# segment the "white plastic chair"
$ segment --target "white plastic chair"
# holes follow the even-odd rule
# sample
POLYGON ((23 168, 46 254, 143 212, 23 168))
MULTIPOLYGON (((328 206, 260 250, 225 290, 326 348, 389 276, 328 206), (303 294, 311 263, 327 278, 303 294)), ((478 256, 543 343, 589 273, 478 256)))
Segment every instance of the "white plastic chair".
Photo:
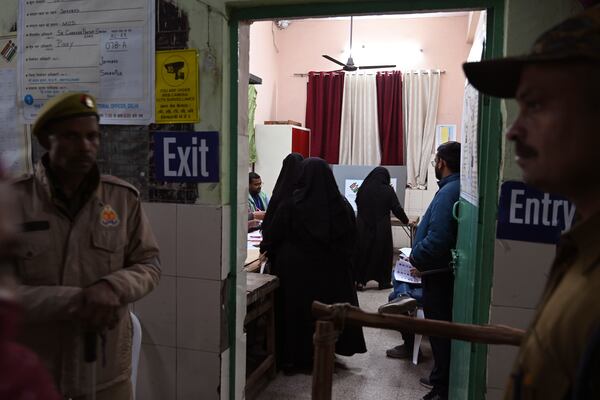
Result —
POLYGON ((142 337, 142 330, 140 322, 136 315, 132 312, 130 312, 130 316, 132 325, 132 358, 131 363, 132 367, 131 374, 131 378, 133 395, 133 399, 135 400, 136 396, 136 388, 137 374, 139 361, 142 337))
MULTIPOLYGON (((414 365, 418 365, 418 359, 419 351, 422 339, 422 335, 420 334, 415 334, 414 338, 413 351, 413 357, 412 361, 414 365)), ((416 313, 416 318, 420 319, 424 319, 424 312, 422 307, 418 307, 416 313)))

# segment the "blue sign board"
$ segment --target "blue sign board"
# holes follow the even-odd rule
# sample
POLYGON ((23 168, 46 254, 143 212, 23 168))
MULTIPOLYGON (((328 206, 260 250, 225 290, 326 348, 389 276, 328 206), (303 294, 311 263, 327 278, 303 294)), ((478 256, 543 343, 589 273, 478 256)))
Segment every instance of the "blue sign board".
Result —
POLYGON ((575 206, 563 197, 541 192, 521 182, 513 181, 506 181, 501 187, 498 215, 497 238, 531 242, 556 244, 563 231, 570 229, 575 215, 575 206))
POLYGON ((155 179, 159 181, 174 182, 219 182, 219 132, 154 132, 155 179))

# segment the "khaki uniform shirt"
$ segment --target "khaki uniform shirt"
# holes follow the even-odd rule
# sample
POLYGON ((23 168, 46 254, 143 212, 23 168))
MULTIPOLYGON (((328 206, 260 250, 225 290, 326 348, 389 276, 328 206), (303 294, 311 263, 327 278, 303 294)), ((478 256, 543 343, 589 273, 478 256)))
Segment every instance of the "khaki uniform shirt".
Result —
MULTIPOLYGON (((23 224, 23 243, 19 246, 16 271, 21 283, 19 290, 25 310, 26 321, 22 329, 22 341, 39 355, 53 376, 61 393, 69 398, 87 394, 91 385, 90 369, 84 362, 82 325, 68 316, 67 306, 84 288, 102 280, 107 281, 119 296, 123 304, 132 303, 150 292, 158 283, 160 275, 159 251, 148 221, 142 210, 137 190, 126 182, 110 176, 99 176, 96 169, 96 187, 90 190, 86 200, 70 209, 56 196, 43 165, 39 163, 33 176, 25 177, 15 182, 23 224)), ((117 327, 106 332, 105 353, 106 359, 104 364, 102 351, 98 351, 96 389, 101 390, 129 378, 131 371, 131 346, 132 328, 126 305, 124 306, 117 327)))
POLYGON ((600 320, 600 213, 578 225, 562 236, 544 295, 533 323, 522 343, 504 399, 541 400, 566 399, 575 384, 578 366, 582 356, 586 351, 590 337, 599 326, 600 320))

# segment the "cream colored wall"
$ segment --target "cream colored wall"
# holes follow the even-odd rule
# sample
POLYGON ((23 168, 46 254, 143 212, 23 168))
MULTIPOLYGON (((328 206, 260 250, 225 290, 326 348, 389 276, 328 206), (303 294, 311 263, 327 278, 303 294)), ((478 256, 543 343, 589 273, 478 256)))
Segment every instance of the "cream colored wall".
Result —
MULTIPOLYGON (((467 42, 468 15, 447 17, 410 18, 388 17, 379 19, 371 18, 355 18, 354 23, 354 60, 357 65, 396 64, 399 70, 438 68, 447 71, 441 78, 438 123, 453 124, 460 130, 464 78, 460 65, 466 59, 470 46, 467 42), (416 52, 405 53, 403 48, 414 44, 416 52)), ((277 66, 268 69, 278 71, 274 101, 276 109, 264 110, 261 103, 257 108, 257 113, 264 114, 268 111, 275 112, 276 119, 305 122, 306 92, 306 77, 295 77, 294 73, 335 70, 338 66, 320 56, 326 54, 345 62, 349 45, 349 19, 327 19, 293 20, 288 28, 282 30, 275 28, 274 34, 264 26, 270 22, 254 23, 251 32, 251 43, 262 41, 262 46, 251 45, 251 67, 255 64, 265 68, 266 64, 275 62, 277 66)), ((268 94, 270 88, 264 88, 268 94)), ((257 123, 263 122, 257 118, 257 123)))
POLYGON ((257 91, 257 104, 255 116, 255 125, 262 124, 267 120, 275 120, 277 113, 278 85, 277 86, 278 70, 278 52, 275 42, 275 28, 273 22, 269 21, 258 21, 251 24, 250 29, 250 72, 262 78, 262 84, 255 86, 257 91))

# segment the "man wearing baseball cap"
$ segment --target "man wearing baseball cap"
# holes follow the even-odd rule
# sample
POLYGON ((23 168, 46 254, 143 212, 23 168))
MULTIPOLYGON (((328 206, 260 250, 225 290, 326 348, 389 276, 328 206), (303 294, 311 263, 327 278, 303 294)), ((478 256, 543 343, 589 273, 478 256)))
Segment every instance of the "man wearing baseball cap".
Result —
POLYGON ((117 178, 100 174, 96 162, 101 135, 95 98, 83 93, 66 93, 50 99, 42 108, 31 132, 47 151, 37 165, 34 174, 17 180, 14 185, 18 194, 20 215, 23 224, 22 243, 17 250, 16 272, 20 282, 19 290, 26 313, 22 342, 37 353, 51 373, 59 390, 65 398, 82 399, 94 392, 97 399, 128 400, 132 398, 131 376, 131 352, 132 328, 127 306, 148 294, 158 283, 160 275, 159 251, 147 219, 142 210, 138 191, 131 185, 117 178), (98 359, 94 371, 84 364, 84 352, 88 360, 97 349, 98 359))
POLYGON ((541 190, 564 195, 576 205, 577 221, 571 230, 562 236, 541 302, 516 359, 504 399, 600 399, 599 381, 600 371, 600 201, 600 181, 598 177, 598 153, 600 146, 600 8, 594 7, 559 24, 540 36, 528 55, 464 64, 464 70, 471 84, 480 91, 491 96, 516 99, 520 109, 519 115, 507 133, 507 139, 514 142, 517 163, 522 170, 525 182, 541 190))

